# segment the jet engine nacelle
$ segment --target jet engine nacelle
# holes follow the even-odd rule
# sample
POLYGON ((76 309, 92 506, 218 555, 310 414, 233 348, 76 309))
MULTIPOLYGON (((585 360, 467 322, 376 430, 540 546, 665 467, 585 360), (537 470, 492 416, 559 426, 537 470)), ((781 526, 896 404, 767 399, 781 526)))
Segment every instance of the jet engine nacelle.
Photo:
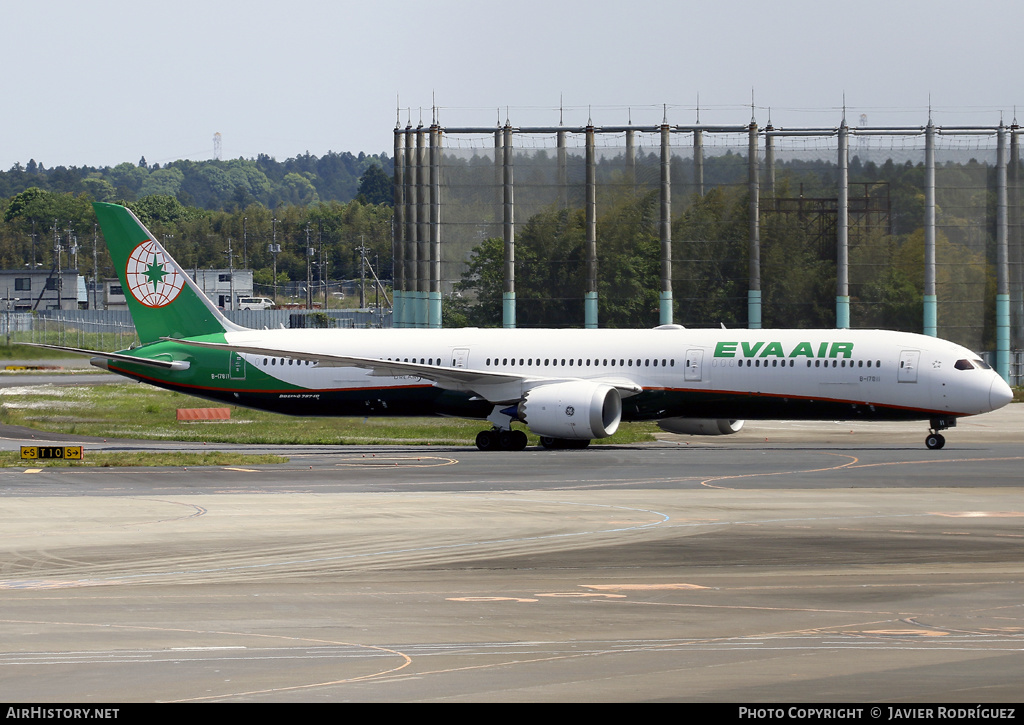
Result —
POLYGON ((743 428, 744 420, 709 419, 681 418, 665 418, 658 421, 659 427, 668 432, 680 434, 713 436, 735 434, 743 428))
POLYGON ((533 433, 543 437, 573 440, 586 440, 611 436, 618 428, 622 413, 621 397, 617 389, 612 386, 580 381, 544 385, 529 390, 518 407, 519 417, 533 433))

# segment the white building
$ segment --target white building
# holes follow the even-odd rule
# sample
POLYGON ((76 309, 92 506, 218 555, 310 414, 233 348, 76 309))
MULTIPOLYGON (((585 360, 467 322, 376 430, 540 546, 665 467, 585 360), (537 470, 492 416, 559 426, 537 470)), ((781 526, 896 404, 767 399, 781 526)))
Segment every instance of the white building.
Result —
MULTIPOLYGON (((253 296, 253 271, 249 269, 200 269, 185 271, 213 303, 224 310, 238 309, 238 298, 253 296)), ((109 278, 104 281, 104 294, 107 309, 128 309, 121 282, 115 278, 109 278)))
POLYGON ((59 279, 56 271, 37 269, 26 269, 22 270, 0 270, 0 294, 3 298, 3 310, 18 311, 43 310, 48 309, 79 310, 79 274, 77 270, 62 270, 59 279))
POLYGON ((199 269, 197 270, 186 270, 200 288, 217 306, 226 310, 238 309, 238 298, 243 297, 253 297, 253 269, 199 269))

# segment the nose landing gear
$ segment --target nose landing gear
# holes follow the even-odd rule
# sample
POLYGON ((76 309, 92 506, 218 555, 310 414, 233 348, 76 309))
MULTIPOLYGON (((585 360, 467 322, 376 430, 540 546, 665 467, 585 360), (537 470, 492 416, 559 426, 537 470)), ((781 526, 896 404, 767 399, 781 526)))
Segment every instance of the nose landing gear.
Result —
POLYGON ((956 426, 956 418, 934 418, 930 420, 930 432, 925 441, 927 449, 938 450, 943 448, 945 444, 945 438, 939 431, 956 426))

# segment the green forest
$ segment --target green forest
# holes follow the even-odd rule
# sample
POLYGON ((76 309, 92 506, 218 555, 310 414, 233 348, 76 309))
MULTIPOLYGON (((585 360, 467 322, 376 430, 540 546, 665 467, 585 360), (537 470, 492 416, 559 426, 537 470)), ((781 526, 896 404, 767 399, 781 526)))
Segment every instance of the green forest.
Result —
MULTIPOLYGON (((6 172, 0 172, 0 198, 9 199, 32 187, 48 192, 86 195, 94 201, 133 202, 151 196, 173 196, 184 206, 214 211, 234 212, 258 204, 273 210, 283 206, 307 205, 333 201, 349 202, 360 193, 360 180, 372 167, 383 172, 382 176, 389 178, 393 175, 393 162, 386 154, 372 155, 330 152, 320 157, 308 153, 280 162, 262 153, 256 159, 213 160, 199 161, 181 160, 168 163, 148 165, 144 157, 136 164, 127 162, 111 167, 46 167, 32 159, 23 167, 19 162, 6 172)), ((391 202, 390 198, 371 198, 370 203, 391 202)))
POLYGON ((127 163, 105 168, 45 168, 33 161, 0 174, 2 225, 0 229, 0 268, 54 267, 54 247, 62 246, 62 265, 92 276, 94 244, 100 276, 114 276, 91 206, 92 201, 110 201, 129 205, 183 266, 205 268, 252 267, 257 288, 269 294, 274 282, 274 258, 267 248, 274 240, 282 249, 277 256, 278 284, 307 279, 307 248, 316 249, 313 277, 320 279, 320 249, 324 251, 324 279, 349 279, 360 276, 359 246, 366 246, 369 261, 379 260, 382 277, 391 278, 392 161, 387 157, 331 153, 319 158, 307 154, 281 163, 261 154, 256 160, 206 161, 175 161, 163 167, 127 163))

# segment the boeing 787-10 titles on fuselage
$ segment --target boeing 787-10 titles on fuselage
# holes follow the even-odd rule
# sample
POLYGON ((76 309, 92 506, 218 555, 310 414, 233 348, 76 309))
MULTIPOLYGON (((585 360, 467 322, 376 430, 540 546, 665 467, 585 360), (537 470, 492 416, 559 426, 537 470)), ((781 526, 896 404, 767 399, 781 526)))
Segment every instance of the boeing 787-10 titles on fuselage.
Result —
POLYGON ((737 432, 745 419, 866 420, 929 420, 928 448, 941 448, 945 442, 939 431, 954 425, 957 418, 996 410, 1012 400, 1011 389, 977 354, 950 342, 916 334, 865 330, 796 330, 686 329, 672 324, 649 330, 514 329, 370 330, 257 330, 240 327, 225 318, 131 211, 115 204, 93 204, 134 319, 141 346, 116 353, 61 348, 92 356, 91 364, 150 384, 213 400, 294 415, 341 416, 451 416, 486 420, 493 426, 476 436, 479 449, 524 449, 527 434, 511 425, 520 423, 539 436, 544 447, 584 447, 592 439, 613 435, 621 420, 654 420, 671 432, 713 435, 737 432))

